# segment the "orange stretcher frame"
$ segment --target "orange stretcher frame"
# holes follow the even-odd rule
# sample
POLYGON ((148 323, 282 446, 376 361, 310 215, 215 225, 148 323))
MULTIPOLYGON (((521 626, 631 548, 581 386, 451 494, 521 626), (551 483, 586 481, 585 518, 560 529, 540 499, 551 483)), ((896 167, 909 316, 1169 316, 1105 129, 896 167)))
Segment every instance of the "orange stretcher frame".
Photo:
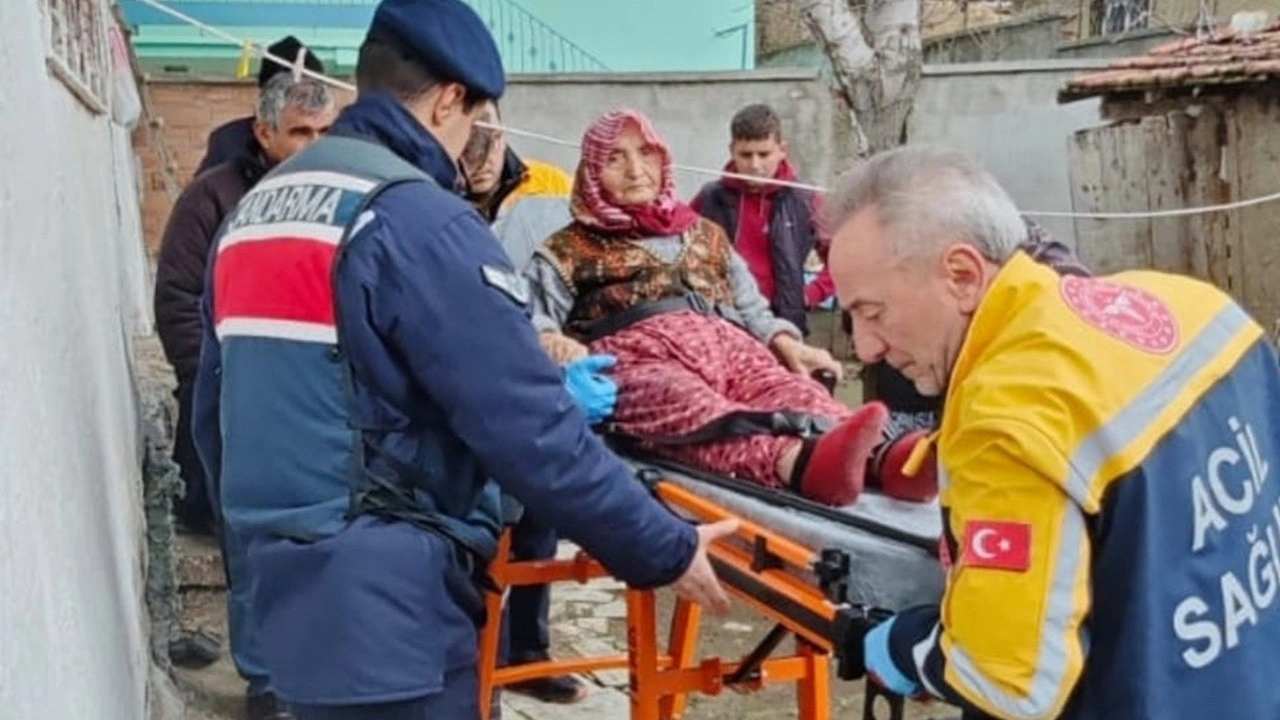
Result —
MULTIPOLYGON (((817 552, 743 520, 732 542, 718 540, 707 553, 728 592, 777 624, 747 656, 734 660, 695 657, 701 607, 677 597, 665 648, 659 647, 655 591, 626 588, 627 653, 623 654, 554 660, 500 668, 500 643, 505 593, 510 587, 568 582, 582 583, 610 574, 582 551, 566 560, 511 561, 509 527, 503 534, 489 574, 496 588, 486 594, 487 621, 480 635, 480 699, 482 720, 490 720, 495 689, 526 680, 610 669, 628 669, 631 720, 673 720, 682 717, 689 693, 717 695, 727 688, 754 692, 767 684, 794 683, 799 720, 830 720, 831 659, 837 659, 841 679, 855 679, 863 675, 860 636, 885 614, 852 606, 845 601, 849 557, 840 551, 817 552), (774 658, 773 653, 789 634, 795 637, 795 653, 774 658)), ((707 523, 734 517, 729 511, 676 485, 649 477, 646 481, 658 498, 694 522, 707 523)), ((863 720, 899 720, 903 713, 903 700, 867 682, 863 720)))

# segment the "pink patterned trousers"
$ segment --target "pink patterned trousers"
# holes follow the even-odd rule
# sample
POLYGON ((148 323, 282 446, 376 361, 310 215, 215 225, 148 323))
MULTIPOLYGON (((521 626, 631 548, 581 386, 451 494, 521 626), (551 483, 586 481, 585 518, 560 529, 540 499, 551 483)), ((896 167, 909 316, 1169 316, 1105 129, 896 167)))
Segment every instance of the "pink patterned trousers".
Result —
MULTIPOLYGON (((834 398, 815 380, 795 374, 782 365, 766 346, 729 321, 688 310, 654 316, 591 344, 591 352, 614 354, 619 361, 611 373, 619 388, 618 405, 612 420, 620 431, 637 438, 683 435, 733 411, 794 411, 810 413, 840 421, 852 412, 834 398)), ((678 462, 721 475, 731 475, 772 487, 786 484, 791 478, 779 478, 776 467, 780 455, 799 441, 794 436, 758 434, 683 446, 648 445, 649 450, 678 462)))

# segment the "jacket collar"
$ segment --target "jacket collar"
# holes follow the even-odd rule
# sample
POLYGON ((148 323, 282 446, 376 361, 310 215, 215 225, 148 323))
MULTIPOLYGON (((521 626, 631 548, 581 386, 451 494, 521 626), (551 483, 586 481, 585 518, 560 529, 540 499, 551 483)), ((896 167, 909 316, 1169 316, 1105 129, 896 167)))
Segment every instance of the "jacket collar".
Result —
POLYGON ((239 122, 245 127, 244 142, 240 150, 232 159, 242 179, 250 186, 257 183, 271 168, 273 164, 269 162, 262 147, 254 134, 254 116, 242 118, 239 122))
POLYGON ((445 189, 457 188, 459 173, 455 162, 451 160, 438 140, 402 105, 390 95, 383 93, 372 93, 359 97, 354 103, 343 110, 330 131, 333 135, 364 138, 381 144, 403 159, 429 175, 445 189))
POLYGON ((275 165, 269 162, 256 140, 234 159, 234 161, 243 180, 250 186, 256 184, 275 165))
POLYGON ((1047 292, 1057 292, 1058 275, 1053 270, 1033 260, 1020 249, 1000 268, 973 316, 954 365, 949 384, 948 400, 952 390, 958 388, 983 361, 997 354, 1002 349, 1001 344, 1008 337, 1001 332, 1007 329, 1011 321, 1039 297, 1047 292))

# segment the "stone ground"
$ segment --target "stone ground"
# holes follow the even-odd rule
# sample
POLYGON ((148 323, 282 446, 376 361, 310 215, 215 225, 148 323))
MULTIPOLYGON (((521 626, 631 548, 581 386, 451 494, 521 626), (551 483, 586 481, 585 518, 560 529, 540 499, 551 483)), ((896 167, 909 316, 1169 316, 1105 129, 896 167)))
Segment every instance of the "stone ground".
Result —
MULTIPOLYGON (((623 589, 616 581, 600 579, 581 585, 562 584, 553 588, 551 613, 554 655, 561 657, 625 653, 625 607, 623 589)), ((214 543, 182 536, 179 540, 184 626, 215 631, 225 637, 226 621, 221 566, 214 543)), ((546 705, 512 693, 503 693, 503 719, 508 720, 621 720, 629 717, 626 671, 603 671, 586 678, 592 691, 583 702, 570 706, 546 705)), ((242 720, 243 686, 225 652, 215 664, 200 670, 175 669, 177 683, 189 700, 186 720, 242 720)), ((788 686, 776 686, 748 696, 730 691, 716 697, 692 696, 684 717, 690 720, 770 720, 797 717, 793 690, 788 686)), ((750 651, 771 625, 738 602, 728 618, 705 617, 701 628, 699 650, 702 655, 738 659, 750 651)), ((862 718, 862 682, 850 683, 833 680, 832 718, 862 718)), ((906 720, 951 720, 959 714, 946 706, 910 704, 906 720)), ((660 599, 660 620, 669 617, 671 597, 665 593, 660 599)), ((561 550, 572 554, 573 548, 566 543, 561 550)))

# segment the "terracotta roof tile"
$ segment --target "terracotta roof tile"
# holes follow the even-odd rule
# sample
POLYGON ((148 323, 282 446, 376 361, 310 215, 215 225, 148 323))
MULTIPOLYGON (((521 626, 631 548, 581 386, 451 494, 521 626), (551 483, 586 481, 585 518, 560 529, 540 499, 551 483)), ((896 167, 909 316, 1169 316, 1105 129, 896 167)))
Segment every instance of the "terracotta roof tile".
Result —
POLYGON ((1213 84, 1220 85, 1260 81, 1280 77, 1280 21, 1251 36, 1238 36, 1228 25, 1217 29, 1206 39, 1184 38, 1156 47, 1143 56, 1117 60, 1107 69, 1078 76, 1070 80, 1058 95, 1062 102, 1115 92, 1123 92, 1213 84))

